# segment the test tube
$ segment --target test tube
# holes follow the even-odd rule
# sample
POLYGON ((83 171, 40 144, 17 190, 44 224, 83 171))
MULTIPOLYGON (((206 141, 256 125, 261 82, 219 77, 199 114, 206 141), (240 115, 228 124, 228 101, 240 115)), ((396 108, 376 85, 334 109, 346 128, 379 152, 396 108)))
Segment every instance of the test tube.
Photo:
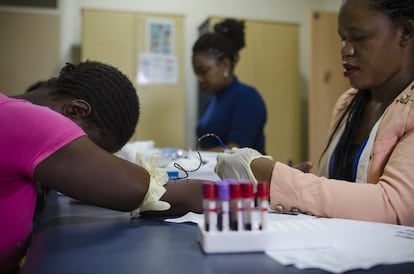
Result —
POLYGON ((242 230, 242 219, 241 188, 240 183, 236 181, 234 181, 230 183, 230 230, 242 230))
POLYGON ((253 189, 254 187, 252 182, 244 182, 239 185, 241 185, 242 199, 242 206, 243 210, 242 213, 243 229, 246 230, 252 230, 252 212, 254 208, 254 193, 253 189))
POLYGON ((269 183, 261 181, 259 181, 257 185, 257 191, 256 195, 257 199, 257 203, 260 211, 260 218, 259 229, 264 231, 267 227, 266 215, 268 211, 269 201, 269 183))
POLYGON ((210 231, 215 229, 216 227, 217 216, 216 209, 216 189, 215 182, 207 181, 203 181, 202 184, 203 209, 204 219, 204 227, 205 231, 210 231))
POLYGON ((216 183, 217 191, 217 227, 219 231, 228 231, 229 229, 229 209, 230 193, 230 189, 229 182, 224 180, 216 183))

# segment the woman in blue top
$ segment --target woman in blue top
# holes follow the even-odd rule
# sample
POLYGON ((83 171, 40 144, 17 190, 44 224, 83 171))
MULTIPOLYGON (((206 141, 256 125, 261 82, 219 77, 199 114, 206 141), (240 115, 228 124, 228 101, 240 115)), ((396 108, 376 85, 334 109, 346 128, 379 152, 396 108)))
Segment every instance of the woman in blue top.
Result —
MULTIPOLYGON (((193 55, 192 59, 194 72, 197 76, 202 91, 209 95, 205 110, 197 125, 197 134, 198 138, 208 133, 212 133, 218 136, 228 148, 237 147, 250 147, 264 153, 265 144, 264 127, 267 119, 266 106, 261 96, 255 88, 240 82, 234 73, 234 69, 239 57, 239 52, 245 45, 244 22, 233 19, 226 19, 214 26, 214 31, 206 33, 197 40, 193 47, 193 55)), ((222 148, 216 138, 204 138, 198 146, 203 150, 222 151, 222 148)))

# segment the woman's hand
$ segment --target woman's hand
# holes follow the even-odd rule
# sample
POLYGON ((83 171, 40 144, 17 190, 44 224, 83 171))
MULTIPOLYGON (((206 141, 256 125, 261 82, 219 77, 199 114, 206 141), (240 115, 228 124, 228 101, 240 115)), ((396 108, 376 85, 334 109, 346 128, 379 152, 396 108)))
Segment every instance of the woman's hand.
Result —
POLYGON ((306 162, 303 162, 297 165, 293 166, 293 167, 302 171, 305 173, 309 173, 313 166, 312 162, 308 161, 304 161, 306 162))
POLYGON ((222 153, 217 156, 217 163, 215 167, 215 171, 219 177, 223 179, 230 178, 242 181, 249 181, 257 183, 257 179, 253 173, 250 165, 253 160, 260 158, 271 159, 270 156, 263 155, 257 151, 253 149, 249 148, 232 148, 229 153, 222 153))

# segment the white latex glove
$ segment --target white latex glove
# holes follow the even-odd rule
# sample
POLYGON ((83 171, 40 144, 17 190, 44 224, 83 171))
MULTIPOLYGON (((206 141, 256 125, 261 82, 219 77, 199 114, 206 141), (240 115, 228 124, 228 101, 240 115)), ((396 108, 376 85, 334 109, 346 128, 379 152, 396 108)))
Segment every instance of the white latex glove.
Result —
POLYGON ((169 203, 164 201, 159 200, 166 190, 164 186, 168 181, 168 176, 167 172, 162 169, 158 167, 158 163, 159 155, 152 155, 149 160, 145 160, 145 159, 140 153, 136 153, 136 163, 144 168, 149 172, 150 176, 150 182, 148 190, 144 199, 139 208, 138 208, 131 212, 131 217, 138 217, 140 212, 149 211, 162 211, 167 210, 171 207, 169 203))
POLYGON ((232 148, 228 153, 222 153, 217 156, 217 162, 214 170, 218 176, 222 179, 230 178, 235 179, 241 181, 250 181, 257 185, 257 180, 254 175, 250 167, 250 163, 255 159, 263 157, 273 160, 271 156, 263 155, 257 151, 251 148, 232 148))

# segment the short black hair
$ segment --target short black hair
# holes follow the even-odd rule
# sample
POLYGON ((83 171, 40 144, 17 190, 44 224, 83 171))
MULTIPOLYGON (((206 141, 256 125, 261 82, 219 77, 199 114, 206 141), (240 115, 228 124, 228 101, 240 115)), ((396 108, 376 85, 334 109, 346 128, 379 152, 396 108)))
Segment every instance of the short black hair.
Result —
POLYGON ((377 10, 383 13, 389 17, 394 23, 398 23, 405 18, 409 18, 414 19, 414 1, 410 0, 371 0, 371 5, 377 10))
POLYGON ((140 110, 139 100, 135 89, 129 78, 119 70, 113 66, 96 61, 88 61, 90 60, 76 64, 67 63, 61 70, 58 77, 50 79, 45 86, 54 88, 51 95, 64 96, 86 100, 91 106, 90 121, 100 130, 104 132, 110 132, 116 139, 117 151, 133 136, 139 118, 140 110))

